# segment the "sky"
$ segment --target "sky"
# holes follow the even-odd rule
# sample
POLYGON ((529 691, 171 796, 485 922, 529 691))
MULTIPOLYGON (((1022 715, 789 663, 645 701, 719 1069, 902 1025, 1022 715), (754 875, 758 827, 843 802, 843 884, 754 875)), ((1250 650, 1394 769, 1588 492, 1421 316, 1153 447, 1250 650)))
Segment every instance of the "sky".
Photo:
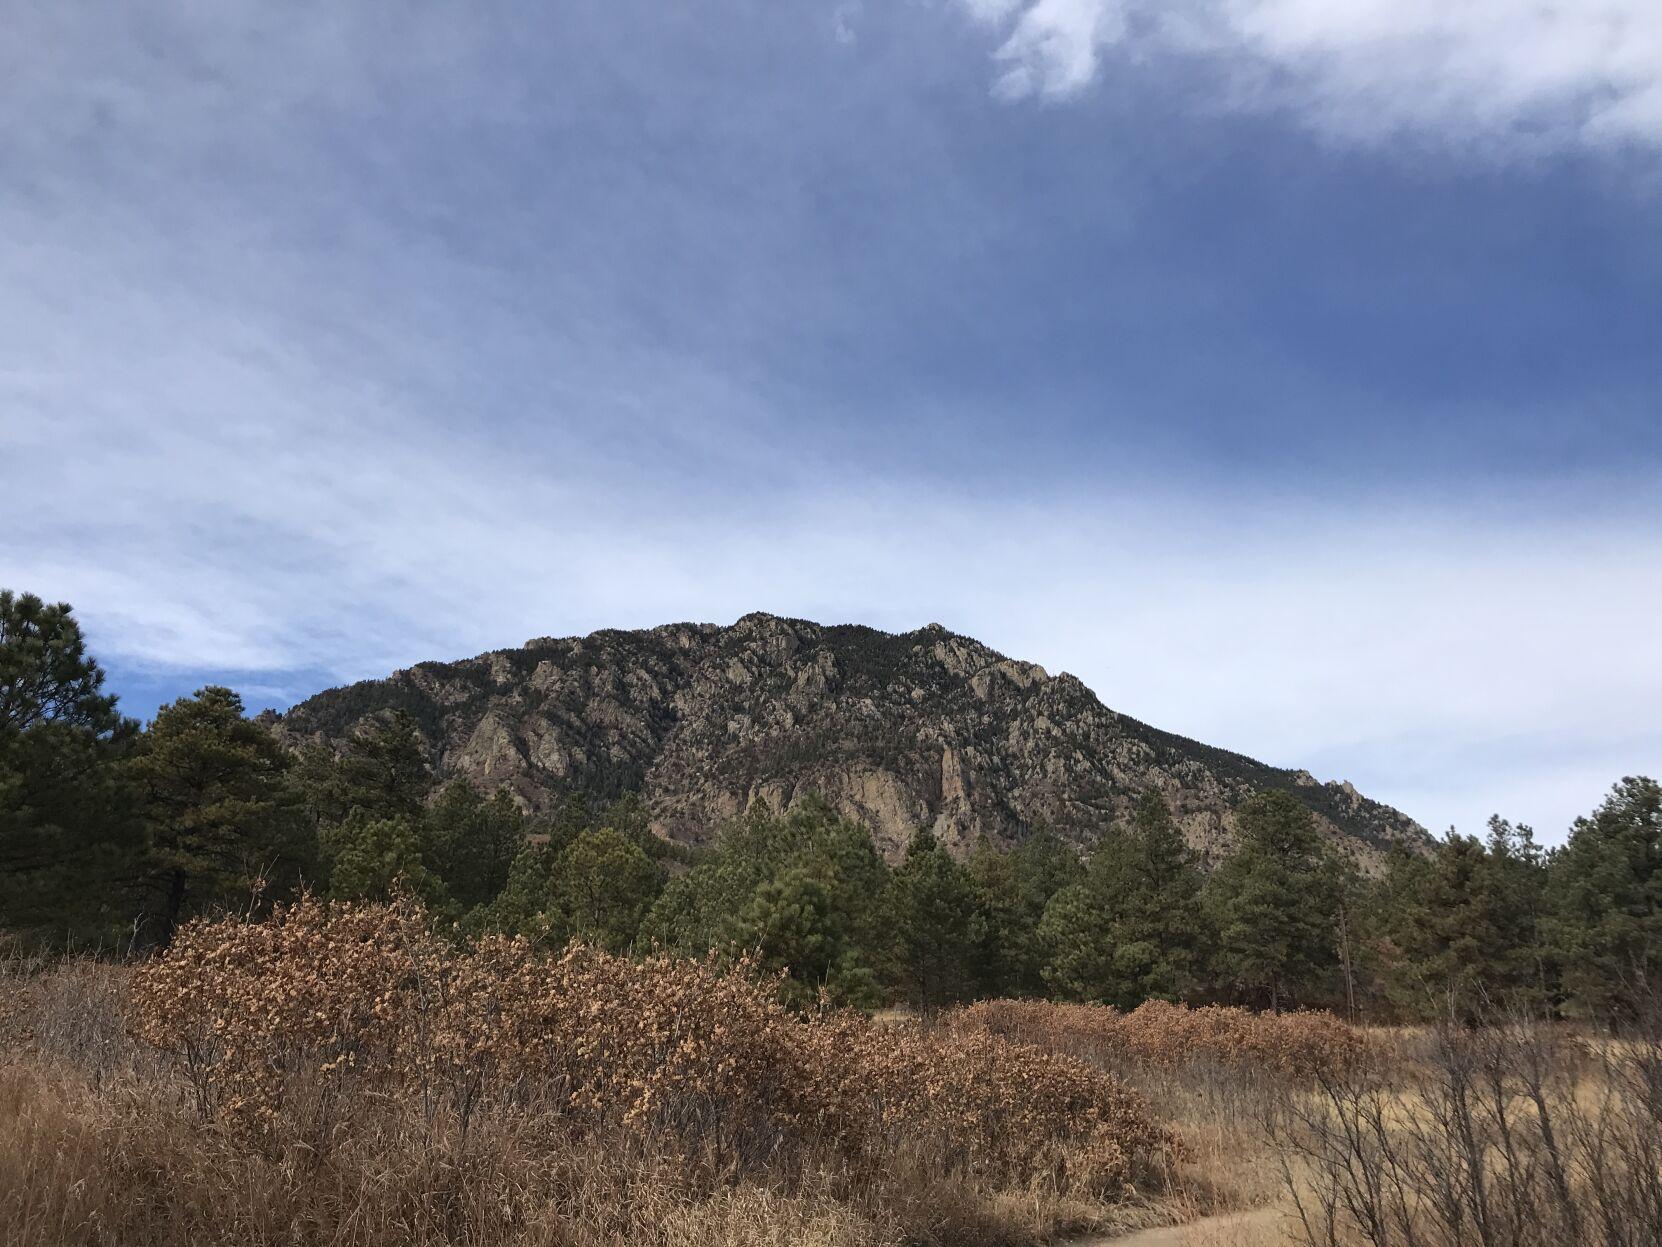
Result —
POLYGON ((1556 839, 1622 775, 1662 771, 1662 6, 1634 0, 888 0, 500 3, 0 2, 0 584, 73 604, 126 712, 141 717, 206 683, 230 683, 256 709, 410 665, 596 629, 773 613, 901 631, 934 621, 1089 684, 1109 706, 1170 730, 1356 786, 1436 829, 1475 831, 1496 811, 1556 839))

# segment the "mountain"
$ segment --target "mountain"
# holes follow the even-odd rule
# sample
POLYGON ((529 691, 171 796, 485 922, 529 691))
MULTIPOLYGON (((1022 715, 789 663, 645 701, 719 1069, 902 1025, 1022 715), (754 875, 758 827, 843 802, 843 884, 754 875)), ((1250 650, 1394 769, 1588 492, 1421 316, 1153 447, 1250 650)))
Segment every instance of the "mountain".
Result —
POLYGON ((1394 840, 1423 845, 1427 833, 1406 815, 1358 794, 1349 783, 1320 784, 1304 771, 1283 770, 1163 731, 1109 709, 1077 678, 1011 659, 936 624, 898 636, 857 625, 826 626, 757 613, 730 625, 676 624, 640 631, 603 630, 581 638, 545 638, 462 661, 423 663, 392 676, 319 693, 278 718, 278 729, 288 740, 338 743, 369 717, 400 709, 414 717, 442 774, 468 776, 487 791, 506 786, 528 809, 543 809, 573 791, 604 799, 629 791, 643 794, 660 834, 680 841, 704 841, 758 797, 779 808, 810 792, 866 823, 884 852, 897 854, 915 827, 928 826, 955 851, 966 852, 982 833, 1008 844, 1042 821, 1087 847, 1149 786, 1164 793, 1190 842, 1212 859, 1232 842, 1232 809, 1255 790, 1293 790, 1313 809, 1336 842, 1362 863, 1374 862, 1394 840))

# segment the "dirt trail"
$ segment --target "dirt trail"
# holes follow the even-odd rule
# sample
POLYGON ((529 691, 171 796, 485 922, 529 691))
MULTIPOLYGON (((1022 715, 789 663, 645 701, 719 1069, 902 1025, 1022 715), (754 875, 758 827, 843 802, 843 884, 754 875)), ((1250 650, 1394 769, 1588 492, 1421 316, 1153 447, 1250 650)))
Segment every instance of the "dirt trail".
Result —
POLYGON ((1279 1232, 1282 1213, 1273 1207, 1207 1217, 1184 1225, 1149 1229, 1124 1235, 1078 1240, 1073 1247, 1274 1247, 1286 1241, 1279 1232))

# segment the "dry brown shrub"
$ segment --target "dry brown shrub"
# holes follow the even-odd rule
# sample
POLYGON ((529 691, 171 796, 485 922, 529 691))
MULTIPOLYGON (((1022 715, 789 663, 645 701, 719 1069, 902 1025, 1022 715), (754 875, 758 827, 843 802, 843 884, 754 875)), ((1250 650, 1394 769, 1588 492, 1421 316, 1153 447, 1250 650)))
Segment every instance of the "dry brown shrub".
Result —
POLYGON ((916 1022, 876 1027, 863 1018, 840 1014, 816 1022, 814 1048, 825 1055, 808 1074, 812 1098, 826 1113, 853 1121, 858 1136, 893 1147, 901 1137, 923 1143, 934 1156, 1002 1182, 1042 1182, 1057 1190, 1079 1189, 1101 1195, 1122 1194, 1164 1180, 1178 1147, 1174 1135, 1155 1121, 1146 1103, 1117 1079, 1082 1062, 990 1035, 928 1027, 916 1022))
POLYGON ((984 1032, 1098 1060, 1141 1062, 1169 1070, 1204 1062, 1304 1079, 1348 1070, 1362 1059, 1366 1046, 1361 1032, 1327 1013, 1303 1012, 1272 1015, 1223 1006, 1193 1008, 1152 1000, 1125 1014, 1105 1006, 996 999, 964 1006, 948 1015, 948 1025, 959 1031, 984 1032))
POLYGON ((577 946, 550 960, 520 941, 497 939, 459 950, 433 936, 413 905, 327 905, 307 899, 260 925, 223 920, 184 927, 166 955, 138 970, 132 986, 133 1033, 178 1061, 199 1114, 274 1147, 294 1138, 324 1155, 387 1103, 419 1104, 424 1119, 465 1139, 480 1110, 561 1122, 561 1128, 630 1139, 645 1152, 675 1156, 686 1173, 710 1177, 812 1167, 831 1157, 854 1174, 891 1170, 903 1162, 989 1184, 1118 1197, 1163 1174, 1176 1144, 1136 1095, 1102 1069, 983 1033, 883 1027, 843 1012, 804 1022, 779 1006, 774 984, 700 963, 659 958, 638 962, 577 946))

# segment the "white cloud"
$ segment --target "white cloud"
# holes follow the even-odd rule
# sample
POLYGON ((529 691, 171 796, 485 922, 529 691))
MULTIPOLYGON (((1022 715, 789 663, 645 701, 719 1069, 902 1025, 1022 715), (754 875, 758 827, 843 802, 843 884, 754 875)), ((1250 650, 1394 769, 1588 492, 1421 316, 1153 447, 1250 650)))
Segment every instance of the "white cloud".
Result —
POLYGON ((1001 31, 995 91, 1007 97, 1064 97, 1080 92, 1100 74, 1134 61, 1190 62, 1209 89, 1212 105, 1244 110, 1290 110, 1313 128, 1349 140, 1376 141, 1401 132, 1452 142, 1500 143, 1512 146, 1662 144, 1662 6, 1651 0, 1580 0, 1560 5, 1531 0, 960 0, 974 20, 1001 31))

